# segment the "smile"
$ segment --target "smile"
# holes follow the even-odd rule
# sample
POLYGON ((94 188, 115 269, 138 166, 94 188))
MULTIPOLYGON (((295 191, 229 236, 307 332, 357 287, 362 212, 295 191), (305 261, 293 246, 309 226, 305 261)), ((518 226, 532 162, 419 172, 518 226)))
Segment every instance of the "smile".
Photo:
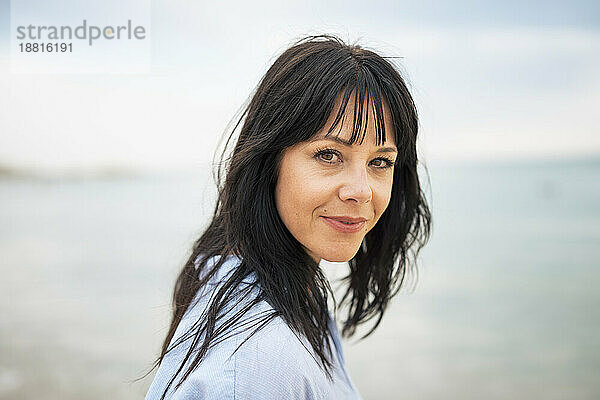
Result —
POLYGON ((358 232, 363 229, 364 225, 365 225, 366 221, 356 222, 357 223, 344 222, 329 218, 325 217, 321 217, 328 225, 334 229, 339 232, 346 233, 354 233, 358 232))

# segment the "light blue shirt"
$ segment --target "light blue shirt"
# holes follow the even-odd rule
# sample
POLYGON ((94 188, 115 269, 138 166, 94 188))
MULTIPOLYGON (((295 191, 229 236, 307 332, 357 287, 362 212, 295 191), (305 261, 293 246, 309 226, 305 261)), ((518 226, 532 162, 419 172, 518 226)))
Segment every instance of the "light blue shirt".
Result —
MULTIPOLYGON (((250 337, 254 327, 231 337, 210 348, 205 357, 177 390, 173 391, 175 385, 191 363, 195 353, 193 353, 165 396, 167 400, 217 399, 287 399, 291 400, 336 399, 362 399, 346 371, 340 338, 335 322, 329 315, 329 326, 335 349, 329 348, 333 353, 333 383, 329 380, 316 360, 316 356, 306 338, 296 336, 281 317, 274 318, 263 328, 250 337), (235 348, 249 336, 248 340, 234 353, 235 348)), ((208 284, 198 292, 192 306, 188 308, 176 330, 171 345, 198 320, 209 303, 210 298, 216 288, 241 261, 235 256, 229 256, 208 284)), ((145 400, 158 400, 172 376, 178 369, 193 340, 191 338, 167 354, 160 365, 146 396, 145 400)), ((243 319, 274 310, 263 300, 251 309, 243 319)), ((234 313, 244 305, 240 304, 232 308, 228 313, 234 313)), ((208 260, 207 268, 215 264, 216 257, 208 260)), ((243 283, 248 283, 256 277, 251 274, 243 283)), ((232 314, 227 314, 224 321, 232 314)))

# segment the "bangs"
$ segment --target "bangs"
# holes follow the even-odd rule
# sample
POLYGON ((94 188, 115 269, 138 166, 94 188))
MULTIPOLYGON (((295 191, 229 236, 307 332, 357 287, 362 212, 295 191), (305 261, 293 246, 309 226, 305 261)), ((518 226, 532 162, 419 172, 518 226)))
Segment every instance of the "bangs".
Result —
MULTIPOLYGON (((369 70, 361 68, 352 81, 346 83, 343 87, 341 103, 334 121, 325 135, 326 138, 341 122, 342 126, 346 117, 345 111, 349 101, 354 93, 354 108, 351 137, 348 142, 350 144, 363 143, 367 128, 369 119, 374 115, 374 121, 376 132, 376 144, 381 145, 385 143, 386 139, 383 106, 385 99, 379 86, 369 70)), ((394 121, 389 121, 392 125, 394 121)))

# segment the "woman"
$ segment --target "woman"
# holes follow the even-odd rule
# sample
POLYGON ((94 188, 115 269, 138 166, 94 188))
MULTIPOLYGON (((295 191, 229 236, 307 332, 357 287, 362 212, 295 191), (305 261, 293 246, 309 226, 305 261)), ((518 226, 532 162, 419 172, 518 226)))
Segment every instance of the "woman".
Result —
MULTIPOLYGON (((378 325, 389 302, 403 283, 405 272, 430 235, 431 216, 418 180, 416 142, 418 123, 415 105, 401 76, 387 60, 371 51, 345 44, 336 37, 323 35, 304 38, 285 51, 268 70, 230 135, 221 156, 222 161, 236 129, 244 120, 231 156, 222 163, 217 178, 220 192, 211 222, 195 245, 175 284, 173 318, 160 355, 153 367, 160 366, 145 399, 330 399, 361 398, 345 370, 339 334, 328 307, 328 294, 334 295, 318 264, 322 260, 349 263, 348 288, 340 303, 348 306, 342 332, 345 337, 353 336, 357 325, 376 319, 366 338, 378 325)), ((334 314, 338 304, 333 300, 334 314)))

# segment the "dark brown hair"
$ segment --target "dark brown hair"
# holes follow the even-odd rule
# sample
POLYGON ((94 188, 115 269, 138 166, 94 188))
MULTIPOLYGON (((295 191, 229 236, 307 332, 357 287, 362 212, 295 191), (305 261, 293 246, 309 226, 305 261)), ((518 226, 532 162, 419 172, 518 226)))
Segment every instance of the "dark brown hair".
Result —
MULTIPOLYGON (((274 195, 280 156, 287 147, 308 140, 325 125, 338 95, 343 94, 339 118, 343 113, 349 98, 355 93, 355 116, 351 143, 361 140, 363 104, 373 105, 378 142, 384 142, 386 134, 395 135, 398 157, 394 170, 392 194, 387 208, 371 231, 364 238, 363 245, 349 263, 350 271, 343 281, 348 287, 340 303, 347 305, 348 314, 343 322, 342 336, 353 336, 357 326, 374 318, 374 323, 367 336, 378 326, 389 302, 403 284, 408 267, 416 261, 417 254, 429 239, 431 224, 430 212, 419 182, 416 142, 418 127, 417 113, 413 100, 401 75, 390 61, 374 52, 355 45, 348 45, 335 36, 321 35, 303 38, 280 55, 262 78, 250 101, 230 133, 222 153, 217 175, 218 197, 211 222, 194 245, 188 260, 179 275, 174 288, 172 320, 160 354, 152 369, 159 365, 166 353, 190 338, 195 339, 181 366, 163 393, 163 397, 197 346, 196 357, 178 383, 177 388, 201 361, 211 346, 226 338, 228 328, 240 320, 244 313, 260 301, 267 301, 274 311, 255 323, 255 332, 275 317, 281 317, 295 333, 306 337, 325 372, 331 378, 331 362, 326 355, 324 345, 329 342, 327 300, 332 291, 318 264, 311 259, 283 223, 276 209, 274 195), (213 296, 206 313, 180 340, 173 341, 175 330, 198 291, 213 275, 229 253, 241 258, 241 263, 213 296), (255 275, 260 294, 249 301, 241 312, 221 324, 217 324, 228 304, 240 297, 239 284, 251 274, 255 275), (385 132, 382 108, 385 101, 392 116, 393 132, 385 132), (240 125, 239 135, 230 157, 226 157, 227 149, 240 125), (220 254, 219 262, 209 270, 205 261, 220 254), (206 273, 199 280, 199 272, 206 273)), ((251 292, 244 289, 241 298, 251 292)))

